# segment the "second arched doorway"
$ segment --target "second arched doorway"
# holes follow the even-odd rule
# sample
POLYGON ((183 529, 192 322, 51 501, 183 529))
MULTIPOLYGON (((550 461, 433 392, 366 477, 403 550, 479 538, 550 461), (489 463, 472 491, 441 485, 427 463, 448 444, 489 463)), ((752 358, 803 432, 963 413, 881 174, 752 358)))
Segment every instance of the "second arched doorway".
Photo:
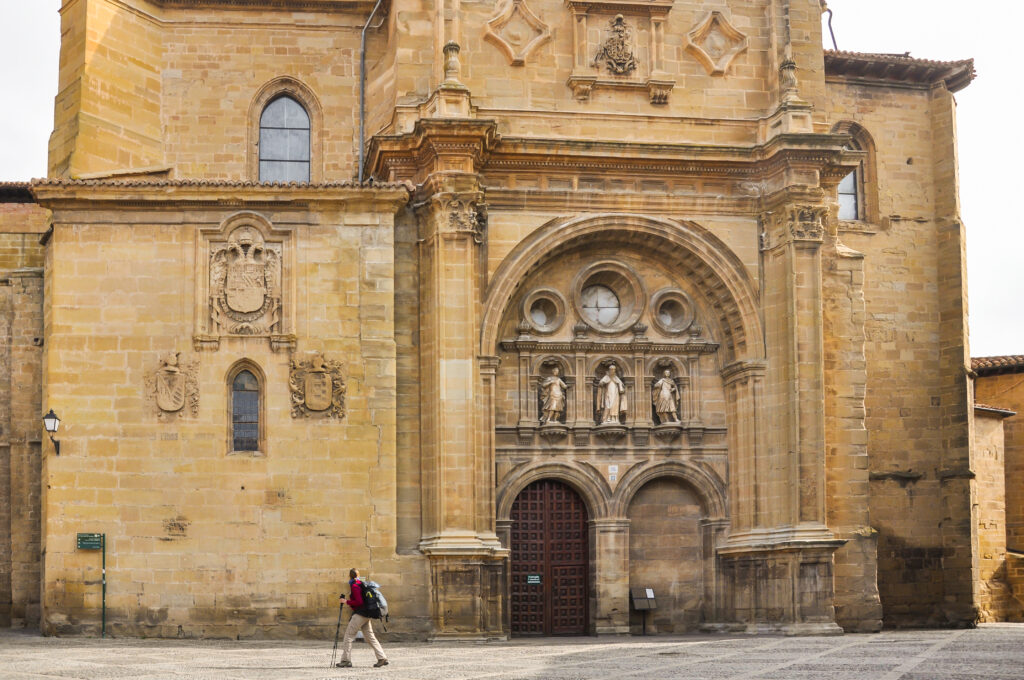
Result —
POLYGON ((582 635, 587 633, 590 565, 589 561, 588 512, 583 500, 571 487, 558 481, 546 479, 532 483, 522 490, 512 505, 510 542, 511 552, 511 633, 518 636, 563 635, 582 635))

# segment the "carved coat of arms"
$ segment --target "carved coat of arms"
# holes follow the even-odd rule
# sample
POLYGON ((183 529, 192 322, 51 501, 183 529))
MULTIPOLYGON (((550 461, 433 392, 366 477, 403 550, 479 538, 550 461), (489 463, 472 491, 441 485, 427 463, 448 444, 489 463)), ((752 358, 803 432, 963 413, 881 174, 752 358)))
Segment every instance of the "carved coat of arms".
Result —
POLYGON ((210 303, 213 322, 221 333, 237 335, 264 335, 275 331, 280 322, 281 302, 281 254, 279 245, 267 244, 259 230, 250 226, 241 226, 232 232, 227 243, 213 248, 210 263, 210 303))
POLYGON ((345 399, 346 389, 341 362, 326 359, 318 353, 307 360, 301 361, 293 358, 289 379, 291 394, 292 409, 291 413, 292 417, 320 415, 333 418, 342 418, 345 414, 345 399))
POLYGON ((603 61, 611 73, 618 75, 628 75, 637 69, 637 62, 633 50, 632 30, 623 17, 620 13, 610 23, 610 30, 608 36, 601 45, 594 59, 594 65, 597 66, 603 61))
POLYGON ((170 352, 160 358, 160 365, 147 379, 148 392, 154 397, 157 408, 157 416, 163 418, 176 414, 181 418, 187 411, 193 416, 198 416, 199 397, 196 360, 184 363, 180 361, 178 352, 170 352))

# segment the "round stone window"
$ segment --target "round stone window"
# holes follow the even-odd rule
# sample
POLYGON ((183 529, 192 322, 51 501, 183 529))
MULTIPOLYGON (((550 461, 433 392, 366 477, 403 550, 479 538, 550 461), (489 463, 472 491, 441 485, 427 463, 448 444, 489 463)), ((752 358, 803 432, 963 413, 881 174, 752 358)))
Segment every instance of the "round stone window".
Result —
POLYGON ((541 334, 549 334, 558 330, 563 324, 565 317, 565 300, 560 293, 552 289, 540 288, 532 291, 523 299, 522 310, 523 317, 534 332, 541 334))
POLYGON ((572 298, 574 308, 581 321, 600 333, 609 335, 624 332, 638 322, 645 306, 645 296, 640 279, 628 265, 616 260, 605 260, 593 263, 578 273, 574 280, 572 298))
POLYGON ((693 305, 690 299, 683 291, 676 289, 667 289, 657 292, 652 300, 653 320, 657 328, 668 334, 680 334, 692 325, 694 318, 693 305))
POLYGON ((555 305, 550 299, 544 298, 539 298, 532 303, 530 310, 530 317, 532 321, 536 326, 545 327, 550 325, 557 318, 557 310, 555 305))
POLYGON ((619 299, 611 289, 603 285, 591 285, 584 288, 581 292, 581 305, 585 317, 599 325, 608 326, 614 323, 620 315, 620 306, 619 299))

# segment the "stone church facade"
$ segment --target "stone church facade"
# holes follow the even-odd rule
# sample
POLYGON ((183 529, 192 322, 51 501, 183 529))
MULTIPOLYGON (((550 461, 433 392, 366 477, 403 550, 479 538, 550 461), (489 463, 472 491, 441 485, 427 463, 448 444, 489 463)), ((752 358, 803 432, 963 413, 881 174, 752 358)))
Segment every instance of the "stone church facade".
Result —
POLYGON ((60 75, 48 178, 0 187, 0 378, 12 386, 0 407, 2 468, 0 618, 52 634, 95 633, 102 619, 99 555, 77 547, 77 533, 105 533, 107 628, 120 635, 267 637, 330 636, 350 566, 386 586, 397 635, 430 639, 705 630, 874 631, 884 625, 970 625, 987 598, 979 557, 963 230, 958 205, 954 94, 974 78, 973 64, 822 50, 819 0, 506 0, 478 3, 344 0, 64 0, 60 75), (50 409, 60 416, 59 455, 39 420, 50 409), (645 622, 632 605, 636 588, 657 598, 645 622))

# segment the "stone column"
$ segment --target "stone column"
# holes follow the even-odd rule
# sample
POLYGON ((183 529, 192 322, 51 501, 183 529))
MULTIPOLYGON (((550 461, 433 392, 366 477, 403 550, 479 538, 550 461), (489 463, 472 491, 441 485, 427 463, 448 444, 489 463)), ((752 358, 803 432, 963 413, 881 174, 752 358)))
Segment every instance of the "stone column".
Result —
POLYGON ((481 361, 477 351, 482 266, 480 247, 484 242, 483 196, 476 183, 476 175, 450 173, 430 185, 417 205, 420 234, 421 443, 423 496, 423 533, 419 548, 431 560, 435 638, 487 638, 504 636, 502 608, 507 551, 501 546, 495 532, 492 395, 496 361, 488 356, 481 361))
POLYGON ((604 518, 591 520, 591 562, 594 573, 595 594, 591 602, 596 635, 623 635, 629 633, 629 518, 604 518))
MULTIPOLYGON (((726 573, 753 579, 752 583, 735 582, 725 586, 734 590, 743 588, 752 600, 742 606, 752 625, 768 625, 791 632, 838 632, 833 609, 832 552, 840 545, 825 524, 824 391, 821 250, 827 206, 821 205, 818 193, 784 189, 765 202, 769 209, 762 217, 762 274, 767 364, 764 379, 763 405, 752 405, 772 427, 754 429, 754 451, 748 449, 751 433, 741 431, 734 434, 734 498, 738 498, 732 533, 717 553, 726 564, 726 573)), ((729 385, 731 414, 738 430, 749 415, 743 407, 757 395, 754 374, 741 364, 724 370, 725 383, 729 385)), ((740 616, 739 612, 726 612, 725 616, 740 616)))

